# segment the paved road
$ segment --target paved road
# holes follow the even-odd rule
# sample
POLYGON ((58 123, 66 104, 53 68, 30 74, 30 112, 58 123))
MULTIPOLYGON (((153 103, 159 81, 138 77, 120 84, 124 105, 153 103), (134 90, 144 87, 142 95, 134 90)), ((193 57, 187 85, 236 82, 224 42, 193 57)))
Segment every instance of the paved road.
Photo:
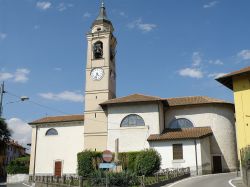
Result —
POLYGON ((219 174, 213 175, 201 176, 185 179, 176 183, 167 185, 166 187, 232 187, 228 182, 229 180, 234 178, 236 177, 236 173, 229 173, 225 174, 219 174))
POLYGON ((0 184, 0 187, 29 187, 26 185, 21 184, 23 183, 20 183, 16 184, 7 184, 9 185, 4 184, 0 184))

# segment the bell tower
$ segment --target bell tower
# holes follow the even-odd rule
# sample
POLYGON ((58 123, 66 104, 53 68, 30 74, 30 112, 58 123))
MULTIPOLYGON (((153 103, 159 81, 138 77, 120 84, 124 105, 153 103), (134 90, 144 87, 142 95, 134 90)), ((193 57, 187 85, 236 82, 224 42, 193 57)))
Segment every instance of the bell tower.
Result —
POLYGON ((105 101, 116 97, 116 78, 115 57, 116 39, 113 34, 114 29, 111 22, 107 17, 105 7, 103 1, 100 8, 99 15, 93 23, 90 31, 87 35, 87 54, 86 75, 85 98, 85 109, 84 116, 85 114, 84 129, 84 148, 93 150, 102 151, 107 148, 107 128, 108 126, 107 115, 99 104, 105 101))

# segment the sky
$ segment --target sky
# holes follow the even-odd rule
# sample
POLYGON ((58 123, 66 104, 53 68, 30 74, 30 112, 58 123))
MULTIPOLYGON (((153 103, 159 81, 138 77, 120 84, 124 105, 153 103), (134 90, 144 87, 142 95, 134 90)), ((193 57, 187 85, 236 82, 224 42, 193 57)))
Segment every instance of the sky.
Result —
MULTIPOLYGON (((114 34, 118 41, 116 58, 117 78, 117 97, 136 93, 164 97, 174 97, 203 95, 222 99, 233 102, 233 95, 232 91, 216 82, 214 78, 250 65, 250 0, 244 0, 146 0, 104 0, 108 17, 112 22, 115 29, 114 34)), ((17 140, 22 144, 30 143, 31 130, 27 123, 46 116, 73 114, 82 114, 84 110, 84 97, 86 54, 86 33, 90 32, 90 27, 98 14, 101 0, 0 0, 0 82, 5 81, 5 89, 3 109, 3 115, 13 132, 13 138, 17 140), (18 102, 20 96, 28 96, 30 101, 18 102)))

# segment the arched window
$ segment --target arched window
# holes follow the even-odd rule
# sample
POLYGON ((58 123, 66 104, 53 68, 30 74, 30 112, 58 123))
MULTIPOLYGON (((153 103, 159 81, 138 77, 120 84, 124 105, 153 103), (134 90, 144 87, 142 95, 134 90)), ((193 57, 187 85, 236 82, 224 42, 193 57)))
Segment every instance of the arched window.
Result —
POLYGON ((169 128, 173 129, 184 128, 190 128, 194 127, 192 122, 189 120, 185 118, 181 118, 179 119, 175 119, 169 124, 169 128))
POLYGON ((58 135, 58 133, 56 129, 52 128, 47 130, 45 135, 48 136, 58 135))
POLYGON ((143 118, 138 115, 134 114, 129 114, 131 115, 126 116, 122 121, 120 126, 122 127, 126 127, 141 126, 145 126, 145 122, 144 122, 143 118))

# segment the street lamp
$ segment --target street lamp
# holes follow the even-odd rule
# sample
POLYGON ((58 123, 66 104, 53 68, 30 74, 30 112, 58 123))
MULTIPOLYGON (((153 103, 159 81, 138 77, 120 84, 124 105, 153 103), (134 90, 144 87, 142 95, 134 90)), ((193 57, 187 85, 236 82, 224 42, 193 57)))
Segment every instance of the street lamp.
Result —
MULTIPOLYGON (((4 82, 3 82, 0 87, 0 118, 2 117, 3 111, 3 94, 6 93, 7 93, 4 89, 4 82)), ((12 101, 5 104, 5 105, 14 103, 18 102, 22 102, 30 99, 28 98, 30 97, 24 96, 22 96, 18 99, 20 100, 14 101, 12 101)))

